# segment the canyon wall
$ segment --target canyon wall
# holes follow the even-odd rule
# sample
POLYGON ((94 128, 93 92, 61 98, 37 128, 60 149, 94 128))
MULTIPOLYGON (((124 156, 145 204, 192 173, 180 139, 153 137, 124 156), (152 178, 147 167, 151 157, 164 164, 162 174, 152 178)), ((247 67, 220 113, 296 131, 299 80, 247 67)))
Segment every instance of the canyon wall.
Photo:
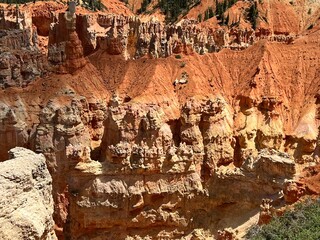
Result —
MULTIPOLYGON (((242 50, 248 47, 260 39, 268 39, 272 41, 285 42, 293 41, 295 34, 283 33, 279 33, 276 35, 262 29, 256 32, 248 29, 240 29, 235 27, 230 29, 220 27, 214 28, 199 26, 198 22, 194 20, 182 20, 177 24, 168 24, 154 20, 143 22, 138 18, 133 16, 126 16, 100 13, 98 14, 77 14, 76 29, 84 48, 84 54, 87 55, 98 49, 104 50, 113 55, 120 55, 127 59, 134 59, 149 56, 153 58, 161 58, 170 56, 174 54, 188 54, 195 52, 199 54, 203 54, 217 52, 224 48, 229 48, 235 50, 242 50)), ((52 42, 49 42, 49 57, 51 52, 58 48, 63 52, 63 44, 65 35, 60 33, 66 32, 66 26, 63 12, 55 16, 53 28, 50 34, 52 42)))
MULTIPOLYGON (((292 179, 296 172, 294 159, 288 155, 274 150, 263 149, 256 155, 251 155, 242 163, 233 163, 235 144, 230 126, 232 122, 224 101, 220 99, 209 99, 202 101, 192 100, 182 107, 181 120, 163 122, 163 111, 154 105, 130 104, 119 104, 117 97, 111 100, 106 121, 104 138, 101 145, 101 161, 95 161, 88 157, 88 148, 80 145, 68 146, 66 153, 70 160, 70 175, 68 184, 70 193, 69 213, 70 217, 70 235, 72 239, 90 238, 101 239, 137 239, 141 238, 164 239, 204 239, 214 237, 218 229, 223 229, 231 226, 235 228, 243 223, 245 218, 251 217, 256 214, 262 199, 268 197, 280 202, 282 197, 281 193, 285 179, 292 179)), ((242 145, 241 150, 249 150, 242 145)))
POLYGON ((9 159, 8 150, 16 146, 26 147, 43 154, 52 179, 53 211, 56 233, 59 239, 209 239, 230 234, 241 235, 247 222, 256 218, 261 209, 267 210, 272 199, 272 209, 295 201, 304 194, 318 194, 317 190, 298 181, 303 168, 308 167, 316 169, 319 163, 319 91, 320 41, 319 22, 306 32, 272 31, 220 27, 210 28, 186 19, 174 25, 167 25, 156 20, 144 21, 134 16, 79 11, 74 15, 65 14, 62 6, 43 7, 39 2, 34 6, 40 10, 22 14, 20 25, 15 22, 15 12, 1 12, 0 63, 0 161, 9 159), (46 56, 41 46, 45 39, 48 45, 46 56))

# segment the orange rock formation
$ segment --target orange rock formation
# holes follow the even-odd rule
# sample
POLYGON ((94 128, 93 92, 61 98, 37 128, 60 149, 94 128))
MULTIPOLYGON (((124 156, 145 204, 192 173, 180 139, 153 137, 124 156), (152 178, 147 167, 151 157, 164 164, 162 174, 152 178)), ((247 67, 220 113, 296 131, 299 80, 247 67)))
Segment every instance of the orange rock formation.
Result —
MULTIPOLYGON (((268 222, 271 209, 295 202, 304 194, 319 194, 319 137, 320 45, 319 4, 315 2, 308 5, 312 11, 305 11, 303 1, 263 1, 258 6, 260 17, 255 31, 244 15, 251 2, 239 1, 228 10, 231 20, 241 13, 240 24, 234 27, 219 26, 215 18, 199 24, 193 17, 207 7, 210 1, 203 1, 175 24, 167 25, 156 16, 149 16, 150 22, 134 14, 122 2, 104 1, 108 9, 96 13, 77 7, 76 15, 68 16, 64 5, 54 2, 43 2, 19 7, 18 19, 16 9, 5 5, 0 12, 0 120, 0 161, 8 159, 7 151, 16 146, 22 146, 44 154, 53 180, 54 217, 57 236, 61 239, 144 239, 192 239, 229 238, 241 233, 246 222, 262 210, 260 222, 268 222)), ((129 8, 135 2, 129 1, 129 8)))

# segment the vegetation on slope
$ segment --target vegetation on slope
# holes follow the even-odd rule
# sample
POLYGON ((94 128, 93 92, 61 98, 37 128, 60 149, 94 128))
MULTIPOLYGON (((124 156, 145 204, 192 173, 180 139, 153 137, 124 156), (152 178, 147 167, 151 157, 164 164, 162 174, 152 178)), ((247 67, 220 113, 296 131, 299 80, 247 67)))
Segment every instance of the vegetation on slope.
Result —
POLYGON ((316 201, 309 200, 302 204, 298 204, 295 209, 287 212, 281 217, 275 217, 269 224, 261 226, 255 226, 251 229, 247 235, 247 239, 258 240, 280 240, 284 239, 293 240, 320 240, 320 198, 316 201))
MULTIPOLYGON (((207 20, 211 18, 216 16, 219 21, 220 21, 220 25, 227 25, 229 21, 229 15, 225 18, 224 14, 227 9, 234 5, 237 1, 238 0, 226 0, 220 1, 216 0, 215 6, 216 6, 214 10, 211 6, 205 11, 204 18, 203 20, 207 20)), ((202 20, 202 16, 203 15, 199 14, 198 19, 199 22, 203 21, 202 20)))
POLYGON ((142 7, 138 10, 138 14, 145 12, 147 10, 147 6, 151 3, 151 0, 143 0, 141 6, 142 7))
MULTIPOLYGON (((157 6, 154 6, 154 8, 160 8, 162 12, 165 16, 167 22, 175 22, 190 11, 194 7, 200 4, 201 0, 159 0, 157 6)), ((215 3, 213 5, 209 5, 207 9, 203 12, 200 12, 197 17, 198 22, 206 21, 211 18, 216 17, 220 25, 229 25, 229 13, 226 15, 226 11, 238 2, 238 0, 215 0, 215 3)), ((250 0, 250 7, 246 9, 245 15, 247 20, 251 23, 253 29, 256 29, 257 25, 257 20, 259 16, 257 1, 253 0, 250 0)), ((143 0, 140 9, 138 10, 138 14, 149 13, 153 10, 147 7, 151 4, 152 0, 143 0)), ((123 2, 127 2, 127 0, 122 0, 123 2)), ((234 21, 233 24, 237 24, 234 21)))
POLYGON ((159 2, 159 6, 162 11, 166 16, 166 20, 169 22, 173 22, 177 20, 179 15, 182 14, 187 13, 191 8, 200 3, 200 0, 160 0, 159 2))
POLYGON ((256 29, 257 23, 258 13, 257 4, 258 3, 254 2, 249 9, 248 16, 250 22, 251 22, 253 29, 256 29))
POLYGON ((88 9, 93 11, 102 10, 105 8, 103 4, 102 5, 101 0, 83 0, 83 7, 87 8, 88 9))

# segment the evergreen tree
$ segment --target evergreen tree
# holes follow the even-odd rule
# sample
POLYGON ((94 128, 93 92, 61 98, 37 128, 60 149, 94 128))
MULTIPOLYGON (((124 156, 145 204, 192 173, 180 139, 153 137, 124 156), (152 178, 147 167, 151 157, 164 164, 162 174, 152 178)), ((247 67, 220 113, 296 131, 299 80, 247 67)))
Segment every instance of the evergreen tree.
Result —
POLYGON ((248 16, 248 17, 252 25, 253 29, 256 29, 256 27, 258 15, 257 3, 255 1, 254 4, 253 3, 249 9, 248 16))
POLYGON ((222 14, 220 20, 221 18, 221 25, 224 25, 225 17, 224 19, 224 14, 222 14))
POLYGON ((229 12, 228 14, 225 21, 225 25, 228 25, 229 23, 229 12))
POLYGON ((224 0, 222 5, 222 9, 223 13, 227 10, 227 5, 228 7, 227 0, 224 0))
POLYGON ((213 7, 209 7, 208 12, 209 18, 215 17, 214 16, 214 12, 212 8, 213 7))
POLYGON ((201 1, 199 0, 195 0, 197 1, 191 0, 160 0, 158 4, 158 5, 163 13, 166 15, 166 20, 170 22, 173 22, 177 20, 179 15, 184 12, 188 10, 191 5, 193 6, 201 1))
POLYGON ((228 8, 229 8, 234 5, 237 1, 238 0, 229 0, 228 3, 228 8))
POLYGON ((224 9, 224 2, 220 2, 217 0, 216 3, 217 4, 216 7, 216 11, 217 19, 220 20, 222 15, 223 14, 225 10, 224 9))
POLYGON ((209 14, 208 10, 205 11, 205 15, 204 19, 205 21, 209 19, 209 14))
POLYGON ((148 5, 150 4, 151 0, 143 0, 142 5, 141 3, 141 7, 138 11, 138 13, 142 13, 146 11, 148 5))

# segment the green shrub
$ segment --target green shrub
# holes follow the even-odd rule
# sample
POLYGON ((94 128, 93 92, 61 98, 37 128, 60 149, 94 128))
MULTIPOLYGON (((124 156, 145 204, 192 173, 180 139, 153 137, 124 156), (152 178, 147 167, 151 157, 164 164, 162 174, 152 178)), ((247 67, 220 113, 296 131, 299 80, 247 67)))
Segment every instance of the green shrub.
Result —
POLYGON ((294 210, 286 212, 283 216, 279 217, 275 217, 269 224, 261 226, 255 226, 251 228, 246 237, 251 240, 264 240, 262 239, 271 240, 286 240, 284 239, 293 240, 320 240, 320 198, 316 201, 308 200, 305 203, 297 205, 294 210))

